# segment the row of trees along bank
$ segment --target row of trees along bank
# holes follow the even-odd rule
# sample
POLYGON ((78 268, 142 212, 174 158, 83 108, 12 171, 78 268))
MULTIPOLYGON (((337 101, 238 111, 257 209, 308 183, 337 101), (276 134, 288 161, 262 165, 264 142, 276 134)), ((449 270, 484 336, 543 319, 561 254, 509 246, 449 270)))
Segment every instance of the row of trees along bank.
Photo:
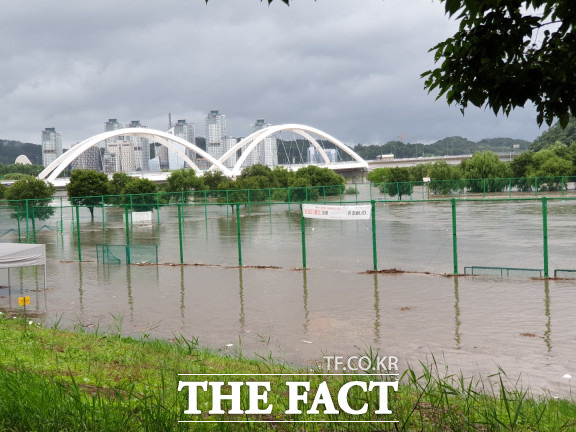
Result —
MULTIPOLYGON (((110 181, 106 174, 91 170, 73 170, 67 188, 68 197, 73 205, 87 206, 93 217, 93 207, 102 205, 102 196, 113 196, 105 201, 110 204, 131 205, 136 211, 148 211, 156 207, 159 199, 161 204, 180 201, 184 192, 195 191, 210 191, 209 197, 215 198, 217 202, 238 203, 247 202, 249 198, 253 201, 262 201, 270 199, 277 201, 287 201, 288 188, 297 188, 327 186, 324 190, 326 195, 337 195, 345 183, 344 178, 330 169, 311 166, 301 168, 297 171, 291 171, 281 167, 271 168, 261 165, 253 165, 244 169, 241 174, 234 180, 228 178, 218 171, 209 171, 199 178, 193 169, 185 168, 172 172, 164 185, 158 185, 146 179, 133 178, 124 173, 115 173, 110 181), (226 198, 222 198, 218 191, 227 191, 226 198), (269 188, 277 188, 270 196, 269 188), (164 192, 159 196, 154 194, 164 192)), ((318 189, 312 189, 310 193, 318 195, 318 189)), ((315 199, 314 196, 307 196, 308 199, 315 199)))
MULTIPOLYGON (((458 165, 450 165, 443 161, 421 164, 408 168, 377 168, 366 176, 372 183, 379 184, 382 191, 386 191, 392 196, 401 195, 407 195, 411 193, 411 182, 421 182, 424 177, 431 178, 430 189, 433 193, 444 194, 456 191, 464 185, 472 192, 501 192, 507 187, 514 186, 523 191, 530 191, 534 186, 534 178, 557 178, 572 176, 576 176, 576 143, 569 146, 558 142, 538 151, 528 151, 517 156, 510 162, 501 162, 497 154, 490 152, 477 153, 471 158, 463 161, 458 165), (385 184, 400 183, 400 187, 390 188, 385 184), (489 181, 474 181, 473 180, 491 179, 489 181)), ((556 180, 549 182, 542 182, 540 187, 549 190, 559 190, 561 181, 556 180)))

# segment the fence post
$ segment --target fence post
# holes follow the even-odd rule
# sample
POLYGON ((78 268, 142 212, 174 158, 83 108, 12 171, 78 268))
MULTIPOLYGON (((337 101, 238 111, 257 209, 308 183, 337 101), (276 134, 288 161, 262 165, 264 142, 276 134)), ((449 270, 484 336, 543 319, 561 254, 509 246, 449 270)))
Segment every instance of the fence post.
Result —
POLYGON ((60 197, 60 226, 61 230, 60 231, 62 235, 63 233, 63 212, 62 197, 60 197))
POLYGON ((204 190, 204 202, 205 216, 205 220, 206 222, 208 218, 207 215, 207 192, 208 191, 204 190))
POLYGON ((32 223, 33 237, 33 241, 35 245, 36 243, 36 230, 35 219, 35 215, 34 206, 31 207, 32 215, 32 223))
POLYGON ((268 188, 269 204, 269 215, 271 219, 272 214, 271 209, 272 208, 271 203, 271 188, 268 188))
POLYGON ((159 194, 157 191, 156 196, 156 200, 157 208, 156 206, 157 212, 157 224, 160 225, 160 205, 159 198, 159 194))
POLYGON ((561 179, 562 195, 563 198, 564 196, 564 176, 562 176, 561 179))
POLYGON ((78 258, 80 262, 82 261, 81 248, 81 238, 79 220, 79 207, 80 206, 76 205, 76 224, 77 240, 78 246, 77 244, 78 250, 78 258))
POLYGON ((543 247, 544 269, 544 277, 547 278, 549 277, 549 272, 548 263, 549 259, 548 254, 548 239, 547 206, 547 199, 544 195, 542 198, 542 208, 543 230, 543 247))
POLYGON ((456 213, 456 203, 455 198, 451 198, 452 216, 452 222, 453 244, 453 271, 454 275, 458 275, 458 265, 457 242, 457 236, 456 213))
MULTIPOLYGON (((125 215, 126 235, 126 260, 128 265, 132 264, 131 263, 130 248, 130 226, 128 212, 128 208, 129 207, 125 206, 125 215)), ((133 212, 130 212, 130 216, 131 214, 133 212)))
POLYGON ((101 200, 102 218, 102 229, 105 233, 105 218, 104 199, 104 195, 101 196, 101 200))
POLYGON ((240 204, 237 203, 236 206, 237 231, 238 255, 238 258, 239 266, 242 267, 242 257, 241 236, 241 232, 240 211, 240 204))
POLYGON ((181 205, 183 204, 177 204, 178 208, 178 219, 179 237, 180 257, 180 264, 183 264, 183 245, 182 232, 181 211, 181 205))
POLYGON ((372 229, 372 233, 373 255, 373 270, 376 271, 378 270, 377 263, 377 254, 376 233, 376 228, 375 201, 371 200, 371 207, 372 229))
POLYGON ((250 190, 249 188, 247 192, 248 202, 248 215, 251 216, 251 203, 250 190))
POLYGON ((21 243, 21 232, 20 215, 20 207, 16 207, 17 213, 17 218, 18 236, 18 243, 21 243))
POLYGON ((30 242, 29 241, 29 208, 28 199, 25 200, 26 222, 26 243, 30 242))
POLYGON ((483 180, 483 198, 487 197, 486 196, 486 180, 485 178, 481 179, 483 180))
POLYGON ((301 214, 301 232, 302 254, 302 265, 303 269, 306 269, 306 247, 305 226, 305 220, 303 212, 303 206, 301 202, 300 206, 301 214))

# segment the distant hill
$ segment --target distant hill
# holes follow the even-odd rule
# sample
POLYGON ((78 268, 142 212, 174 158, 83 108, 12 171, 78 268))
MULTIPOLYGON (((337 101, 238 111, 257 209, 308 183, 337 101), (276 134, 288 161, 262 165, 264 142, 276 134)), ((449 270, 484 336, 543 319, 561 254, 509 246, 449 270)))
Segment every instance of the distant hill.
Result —
POLYGON ((398 141, 391 141, 382 145, 370 145, 366 146, 361 144, 356 145, 353 150, 366 160, 372 160, 381 154, 393 154, 397 158, 410 158, 440 156, 472 154, 476 152, 486 151, 499 152, 506 152, 511 151, 514 147, 514 151, 527 151, 531 142, 524 140, 505 138, 484 139, 476 142, 457 136, 444 138, 432 144, 412 143, 405 143, 398 141))
POLYGON ((23 143, 19 141, 0 139, 0 163, 7 165, 8 164, 13 164, 19 155, 26 155, 33 164, 42 164, 42 150, 41 145, 29 143, 23 143))

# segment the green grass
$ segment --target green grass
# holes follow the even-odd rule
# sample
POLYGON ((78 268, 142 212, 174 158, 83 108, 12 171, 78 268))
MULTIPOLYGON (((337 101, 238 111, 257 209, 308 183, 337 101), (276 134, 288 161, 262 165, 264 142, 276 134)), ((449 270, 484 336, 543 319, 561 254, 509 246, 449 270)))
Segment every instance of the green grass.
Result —
MULTIPOLYGON (((0 318, 0 430, 19 431, 112 431, 239 430, 322 431, 326 430, 503 431, 576 431, 576 405, 569 401, 550 398, 536 398, 509 381, 504 372, 482 379, 449 374, 447 370, 438 366, 435 360, 404 372, 397 393, 390 392, 390 408, 394 414, 375 416, 379 398, 372 392, 365 393, 356 387, 350 392, 349 403, 357 409, 367 403, 369 408, 366 414, 356 416, 347 414, 287 415, 288 399, 284 384, 286 380, 306 379, 282 376, 264 377, 242 377, 246 381, 270 381, 272 389, 268 394, 268 402, 276 408, 271 415, 233 416, 203 414, 197 417, 184 413, 188 406, 187 391, 178 392, 178 381, 183 380, 193 381, 192 377, 179 377, 178 373, 240 373, 247 374, 312 372, 308 370, 296 370, 276 363, 270 358, 248 359, 239 351, 228 353, 208 350, 200 347, 197 340, 176 335, 170 340, 153 340, 146 335, 139 339, 122 337, 115 327, 105 333, 98 329, 92 333, 48 328, 35 324, 25 326, 22 319, 0 318), (286 420, 383 420, 398 420, 394 423, 285 423, 286 420), (264 423, 178 423, 179 420, 260 420, 264 423)), ((330 388, 337 408, 336 392, 350 377, 330 376, 326 378, 312 377, 311 389, 315 389, 324 378, 330 388)), ((211 407, 211 400, 205 392, 199 392, 198 408, 206 413, 211 407)), ((243 406, 247 406, 247 392, 242 392, 243 406)), ((369 352, 362 354, 376 357, 376 353, 369 352)), ((310 391, 310 404, 315 394, 310 391)))

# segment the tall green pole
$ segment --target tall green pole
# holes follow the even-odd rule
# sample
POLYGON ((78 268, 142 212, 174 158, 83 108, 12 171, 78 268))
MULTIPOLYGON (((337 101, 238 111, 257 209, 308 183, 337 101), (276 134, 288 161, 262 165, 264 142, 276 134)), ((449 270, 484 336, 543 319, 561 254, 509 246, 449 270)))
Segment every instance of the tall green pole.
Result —
POLYGON ((80 262, 82 261, 81 248, 81 239, 79 219, 79 207, 80 206, 76 205, 76 228, 77 236, 78 258, 80 262))
POLYGON ((159 194, 157 191, 156 195, 157 213, 157 224, 160 225, 160 207, 159 194))
POLYGON ((458 275, 458 264, 457 241, 457 236, 456 213, 456 203, 455 198, 451 198, 452 214, 452 223, 453 245, 453 264, 454 268, 453 271, 454 275, 458 275))
POLYGON ((205 220, 206 222, 208 218, 207 215, 207 192, 208 191, 204 190, 204 204, 205 216, 205 220))
POLYGON ((306 246, 305 225, 305 219, 303 213, 302 204, 300 204, 301 216, 301 234, 302 242, 301 240, 302 246, 302 265, 303 269, 306 269, 306 246))
POLYGON ((241 236, 241 231, 240 210, 240 206, 237 202, 236 207, 237 231, 238 254, 238 258, 239 266, 242 267, 242 257, 241 236))
POLYGON ((62 197, 60 197, 60 225, 61 230, 60 231, 62 235, 63 233, 63 210, 62 197))
POLYGON ((130 226, 133 227, 133 196, 134 195, 130 194, 130 226))
POLYGON ((102 194, 101 199, 102 217, 102 228, 104 232, 105 230, 105 218, 104 197, 102 194))
POLYGON ((372 234, 373 256, 373 270, 376 271, 378 270, 377 261, 377 253, 376 230, 376 221, 375 206, 375 202, 373 199, 371 202, 371 207, 372 229, 372 234))
POLYGON ((177 204, 178 206, 178 217, 179 237, 180 257, 180 264, 183 264, 183 243, 182 232, 181 211, 181 204, 177 204))
POLYGON ((20 207, 16 207, 17 211, 17 218, 18 236, 18 242, 21 243, 21 234, 20 217, 20 207))
POLYGON ((547 278, 549 277, 549 269, 548 264, 549 259, 548 252, 548 229, 547 224, 548 226, 547 219, 547 198, 542 196, 542 207, 543 229, 543 246, 544 268, 544 277, 547 278))
POLYGON ((29 208, 28 199, 25 200, 26 219, 26 243, 28 243, 30 234, 29 233, 29 208))
POLYGON ((125 214, 126 236, 126 260, 128 265, 132 264, 131 263, 130 248, 130 224, 129 219, 128 206, 125 206, 125 214))
POLYGON ((36 233, 35 216, 34 207, 33 205, 31 209, 32 213, 32 222, 33 240, 34 244, 36 244, 36 233))
POLYGON ((249 188, 247 192, 248 200, 248 215, 251 216, 251 203, 250 190, 249 188))

